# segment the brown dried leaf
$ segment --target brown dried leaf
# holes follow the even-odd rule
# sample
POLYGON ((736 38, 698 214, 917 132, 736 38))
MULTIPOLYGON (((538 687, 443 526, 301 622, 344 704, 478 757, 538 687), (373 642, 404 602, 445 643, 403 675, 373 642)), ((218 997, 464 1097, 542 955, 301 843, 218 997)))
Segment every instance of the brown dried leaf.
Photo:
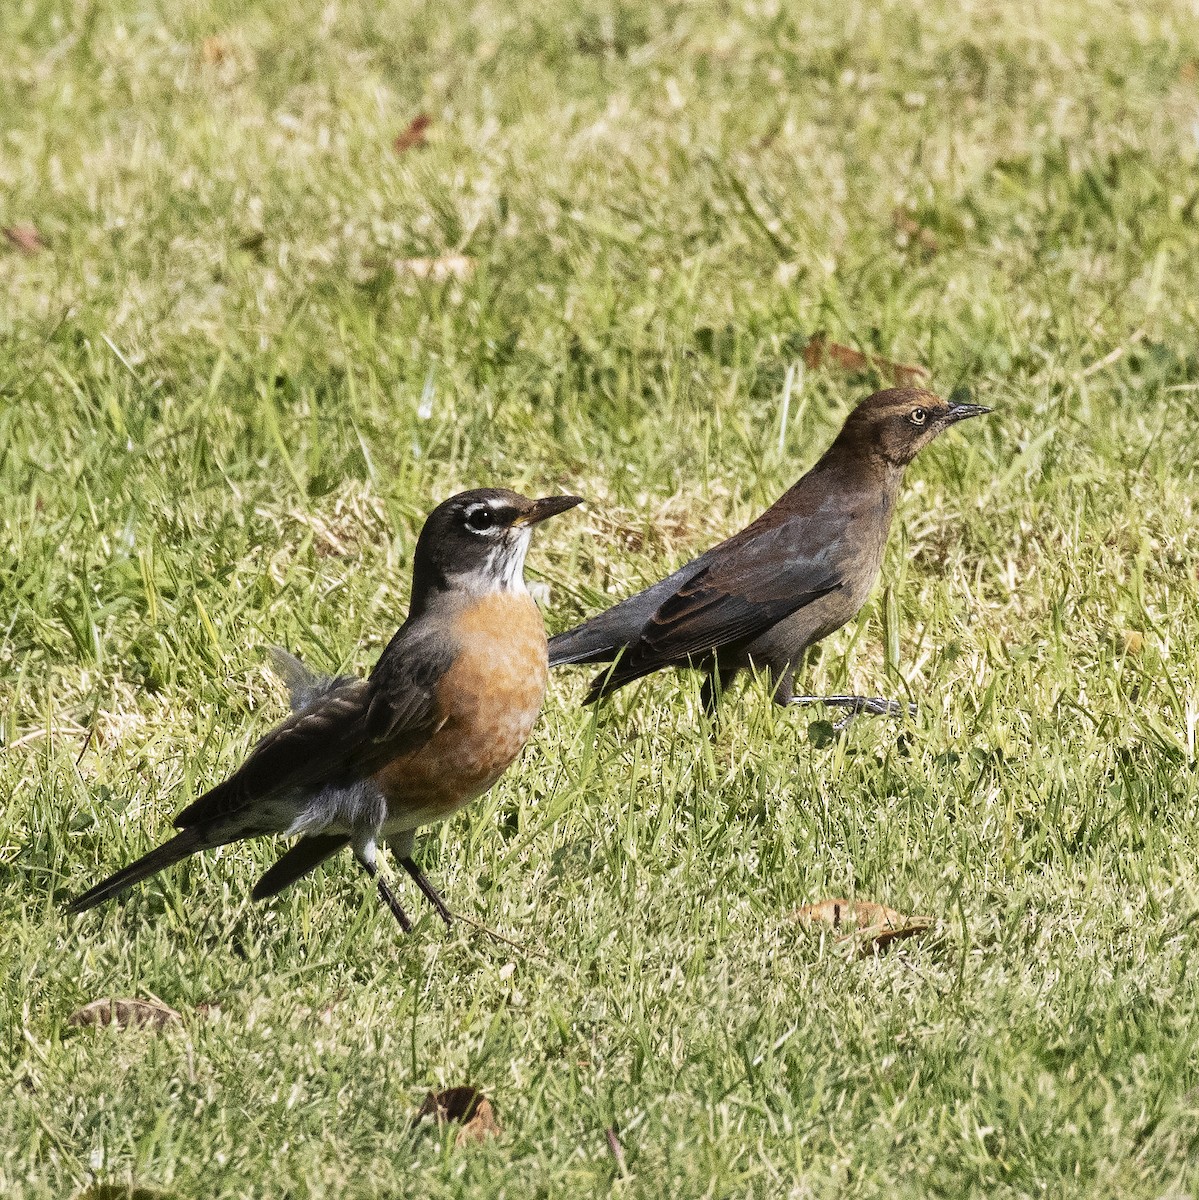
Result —
POLYGON ((167 1193, 154 1189, 128 1184, 103 1183, 94 1185, 83 1192, 77 1194, 74 1200, 166 1200, 167 1193))
POLYGON ((452 1122, 460 1123, 461 1127, 456 1136, 455 1145, 459 1147, 470 1141, 482 1142, 488 1137, 498 1136, 501 1130, 490 1102, 479 1090, 470 1086, 461 1086, 428 1093, 413 1123, 417 1124, 427 1117, 433 1117, 439 1126, 452 1122))
POLYGON ((400 134, 395 137, 392 145, 395 153, 402 154, 412 149, 422 148, 427 145, 427 131, 432 123, 432 118, 424 112, 418 114, 400 134))
POLYGON ((229 56, 230 52, 228 44, 220 36, 212 35, 205 38, 201 44, 201 58, 207 64, 212 66, 221 65, 229 56))
POLYGON ((1125 630, 1122 635, 1122 640, 1124 651, 1128 654, 1135 656, 1141 654, 1144 648, 1144 633, 1134 630, 1125 630))
POLYGON ((33 255, 45 248, 45 243, 36 228, 27 224, 20 224, 0 228, 8 242, 23 253, 33 255))
POLYGON ((825 366, 831 366, 853 373, 860 373, 872 368, 896 386, 916 386, 928 379, 930 373, 921 366, 900 364, 874 354, 867 354, 842 344, 830 341, 824 333, 817 333, 810 338, 802 353, 804 364, 810 369, 815 370, 825 366))
POLYGON ((118 1028, 143 1027, 161 1029, 167 1025, 181 1020, 181 1014, 159 1001, 132 999, 100 999, 83 1006, 68 1017, 67 1024, 71 1026, 92 1026, 105 1027, 115 1024, 118 1028))
POLYGON ((468 256, 456 254, 432 258, 396 259, 395 268, 397 274, 424 280, 441 281, 449 279, 467 279, 472 275, 475 267, 475 260, 468 256))
POLYGON ((901 246, 914 245, 930 256, 938 252, 939 244, 935 234, 920 223, 905 209, 897 207, 893 212, 893 223, 899 237, 901 246))
POLYGON ((867 901, 832 898, 801 907, 793 916, 801 923, 830 925, 843 937, 857 939, 863 956, 882 949, 893 942, 914 936, 929 929, 933 918, 921 916, 908 916, 881 904, 867 901))

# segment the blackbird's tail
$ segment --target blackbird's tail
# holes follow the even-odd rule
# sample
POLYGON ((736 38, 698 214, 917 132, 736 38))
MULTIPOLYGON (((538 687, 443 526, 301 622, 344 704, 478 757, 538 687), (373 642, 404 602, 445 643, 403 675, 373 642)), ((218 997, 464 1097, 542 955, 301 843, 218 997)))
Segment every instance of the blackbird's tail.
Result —
POLYGON ((588 691, 583 701, 584 706, 595 704, 620 688, 661 668, 663 664, 656 663, 625 669, 619 663, 614 667, 601 672, 591 680, 588 691))
POLYGON ((624 648, 623 643, 615 643, 606 631, 592 628, 593 622, 588 621, 577 627, 551 638, 548 644, 549 666, 554 667, 576 664, 585 664, 609 662, 624 648))
POLYGON ((184 830, 167 842, 93 887, 66 906, 69 913, 80 913, 122 893, 134 885, 192 854, 220 843, 222 839, 214 839, 211 834, 198 828, 184 830))

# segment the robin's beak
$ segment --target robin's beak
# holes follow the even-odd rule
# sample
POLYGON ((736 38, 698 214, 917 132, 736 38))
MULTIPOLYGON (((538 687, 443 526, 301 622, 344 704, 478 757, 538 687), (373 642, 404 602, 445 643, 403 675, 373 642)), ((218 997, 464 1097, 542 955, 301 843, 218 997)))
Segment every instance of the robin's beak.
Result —
POLYGON ((532 526, 572 508, 584 501, 582 497, 569 495, 540 498, 532 502, 532 506, 527 512, 516 518, 513 524, 519 526, 532 526))
POLYGON ((950 424, 974 417, 991 413, 991 409, 985 406, 973 404, 955 404, 950 407, 947 416, 947 420, 950 424))

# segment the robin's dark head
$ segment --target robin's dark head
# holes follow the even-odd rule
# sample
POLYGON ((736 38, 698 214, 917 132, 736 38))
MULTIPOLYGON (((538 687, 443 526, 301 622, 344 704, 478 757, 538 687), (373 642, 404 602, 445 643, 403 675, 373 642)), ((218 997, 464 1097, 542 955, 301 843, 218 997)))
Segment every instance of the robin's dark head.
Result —
POLYGON ((524 590, 523 568, 534 525, 581 503, 581 496, 555 496, 534 500, 503 488, 486 488, 458 493, 440 504, 427 519, 418 540, 414 558, 413 602, 429 588, 466 590, 480 595, 497 590, 524 590))
POLYGON ((979 405, 951 403, 926 390, 914 388, 896 388, 876 392, 860 403, 848 417, 837 440, 841 447, 878 455, 892 465, 904 467, 928 444, 947 428, 963 419, 988 413, 990 409, 979 405))

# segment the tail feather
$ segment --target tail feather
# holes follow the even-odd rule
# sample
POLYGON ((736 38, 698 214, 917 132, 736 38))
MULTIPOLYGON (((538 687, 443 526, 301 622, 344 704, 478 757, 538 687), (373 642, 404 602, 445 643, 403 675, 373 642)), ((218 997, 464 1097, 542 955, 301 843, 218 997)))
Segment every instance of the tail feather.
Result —
POLYGON ((701 556, 663 579, 573 628, 550 639, 548 650, 550 667, 577 664, 609 663, 639 639, 647 623, 659 607, 704 566, 707 556, 701 556))
POLYGON ((586 622, 580 626, 551 638, 548 644, 549 666, 554 667, 569 665, 599 663, 611 661, 622 648, 624 644, 615 644, 608 638, 589 629, 590 622, 586 622))
POLYGON ((323 676, 314 672, 298 658, 278 645, 269 647, 271 668, 281 677, 288 689, 290 706, 294 712, 304 710, 346 680, 346 676, 323 676))
POLYGON ((350 838, 340 835, 316 835, 303 838, 282 855, 280 859, 262 876, 253 889, 252 898, 258 901, 273 896, 284 890, 348 844, 350 838))
POLYGON ((585 706, 594 704, 622 687, 659 669, 664 665, 676 665, 670 664, 655 663, 626 671, 621 670, 619 666, 598 673, 590 682, 588 691, 582 702, 585 706))
POLYGON ((195 828, 184 830, 170 840, 91 888, 66 906, 69 913, 80 913, 122 893, 137 883, 157 873, 192 854, 220 843, 204 831, 195 828))

